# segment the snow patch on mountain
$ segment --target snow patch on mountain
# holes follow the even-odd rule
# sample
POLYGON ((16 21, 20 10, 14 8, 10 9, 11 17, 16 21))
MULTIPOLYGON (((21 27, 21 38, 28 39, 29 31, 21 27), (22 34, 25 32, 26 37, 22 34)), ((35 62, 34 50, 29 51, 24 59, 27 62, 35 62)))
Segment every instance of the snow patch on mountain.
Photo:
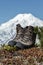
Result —
POLYGON ((42 27, 43 25, 43 21, 35 17, 31 14, 18 14, 17 16, 7 22, 2 24, 1 26, 0 24, 0 44, 4 44, 5 42, 5 44, 14 38, 15 38, 16 34, 16 25, 19 24, 23 27, 29 26, 30 25, 36 27, 34 26, 42 27))

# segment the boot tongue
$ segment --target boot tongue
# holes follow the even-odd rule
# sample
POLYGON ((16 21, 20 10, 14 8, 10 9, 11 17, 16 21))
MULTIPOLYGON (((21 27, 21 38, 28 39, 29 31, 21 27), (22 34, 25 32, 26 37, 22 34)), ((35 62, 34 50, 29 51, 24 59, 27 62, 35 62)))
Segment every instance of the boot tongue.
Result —
POLYGON ((20 24, 17 24, 16 28, 17 34, 22 34, 23 33, 23 29, 20 24))

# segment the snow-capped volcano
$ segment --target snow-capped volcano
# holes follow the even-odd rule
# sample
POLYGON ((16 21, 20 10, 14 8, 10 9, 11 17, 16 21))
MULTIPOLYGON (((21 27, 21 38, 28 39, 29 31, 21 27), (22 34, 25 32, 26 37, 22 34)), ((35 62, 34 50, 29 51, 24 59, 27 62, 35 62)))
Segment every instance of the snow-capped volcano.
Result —
POLYGON ((29 25, 33 26, 37 26, 42 27, 43 25, 43 21, 35 17, 31 14, 18 14, 17 16, 5 23, 1 25, 0 26, 0 44, 5 44, 3 43, 7 44, 6 43, 14 38, 15 38, 16 34, 16 25, 19 24, 23 27, 29 26, 29 25))

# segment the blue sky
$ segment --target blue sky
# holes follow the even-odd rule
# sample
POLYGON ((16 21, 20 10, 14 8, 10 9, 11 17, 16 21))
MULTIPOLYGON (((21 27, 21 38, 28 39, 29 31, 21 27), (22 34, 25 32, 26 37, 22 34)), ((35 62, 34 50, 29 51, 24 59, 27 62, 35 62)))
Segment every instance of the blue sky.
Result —
POLYGON ((0 24, 1 24, 9 20, 17 15, 17 14, 22 13, 30 13, 39 18, 43 20, 43 0, 0 0, 0 24))

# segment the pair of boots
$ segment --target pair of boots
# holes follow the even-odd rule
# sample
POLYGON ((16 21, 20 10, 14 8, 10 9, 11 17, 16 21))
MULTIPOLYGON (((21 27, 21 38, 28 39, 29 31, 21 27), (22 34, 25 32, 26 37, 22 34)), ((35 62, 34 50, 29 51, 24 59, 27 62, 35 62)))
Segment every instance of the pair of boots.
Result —
POLYGON ((24 28, 23 29, 19 23, 16 27, 16 29, 17 33, 15 38, 12 40, 16 43, 13 45, 15 45, 20 48, 22 49, 26 48, 33 47, 35 43, 36 35, 34 32, 34 27, 30 26, 28 26, 24 28))

